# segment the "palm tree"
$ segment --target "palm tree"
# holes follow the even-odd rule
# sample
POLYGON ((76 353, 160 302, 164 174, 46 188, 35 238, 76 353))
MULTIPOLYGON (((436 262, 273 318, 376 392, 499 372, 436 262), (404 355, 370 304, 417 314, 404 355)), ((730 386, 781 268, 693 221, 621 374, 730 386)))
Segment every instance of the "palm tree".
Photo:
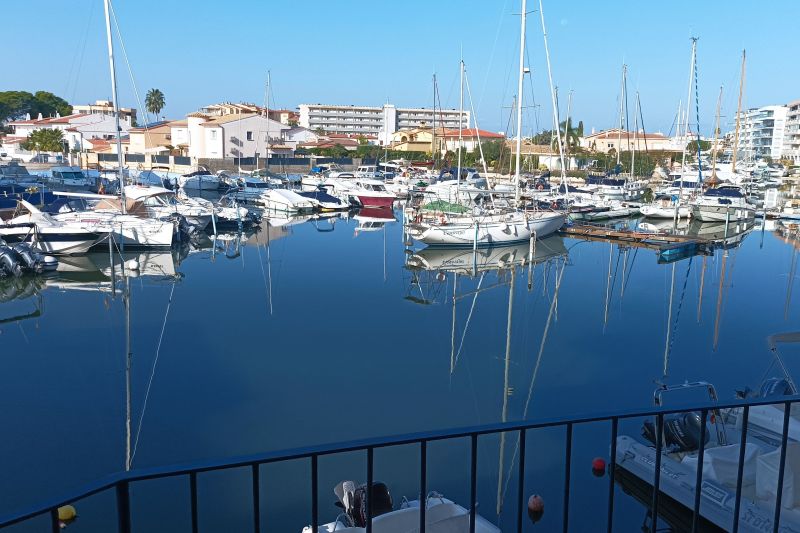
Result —
POLYGON ((147 111, 154 114, 157 119, 160 112, 165 106, 165 98, 163 93, 158 89, 153 88, 146 93, 145 106, 147 111))

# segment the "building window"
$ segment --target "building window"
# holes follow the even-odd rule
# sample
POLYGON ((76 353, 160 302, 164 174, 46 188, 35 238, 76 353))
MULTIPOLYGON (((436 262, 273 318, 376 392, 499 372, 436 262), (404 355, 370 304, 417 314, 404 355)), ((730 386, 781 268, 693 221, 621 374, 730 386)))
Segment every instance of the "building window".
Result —
POLYGON ((210 135, 211 140, 216 140, 217 138, 217 131, 215 130, 211 130, 210 135))
POLYGON ((253 132, 251 131, 247 131, 246 134, 246 140, 249 141, 253 141, 253 132))

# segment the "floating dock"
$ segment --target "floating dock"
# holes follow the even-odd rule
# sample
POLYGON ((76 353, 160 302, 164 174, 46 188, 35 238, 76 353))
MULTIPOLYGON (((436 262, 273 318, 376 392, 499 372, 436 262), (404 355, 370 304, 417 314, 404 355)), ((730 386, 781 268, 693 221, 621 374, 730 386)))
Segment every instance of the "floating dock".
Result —
POLYGON ((696 237, 671 234, 620 229, 598 225, 586 224, 573 224, 562 227, 560 231, 563 235, 584 240, 616 242, 627 246, 651 249, 657 251, 661 260, 669 262, 698 254, 709 255, 713 254, 714 244, 711 240, 696 237))

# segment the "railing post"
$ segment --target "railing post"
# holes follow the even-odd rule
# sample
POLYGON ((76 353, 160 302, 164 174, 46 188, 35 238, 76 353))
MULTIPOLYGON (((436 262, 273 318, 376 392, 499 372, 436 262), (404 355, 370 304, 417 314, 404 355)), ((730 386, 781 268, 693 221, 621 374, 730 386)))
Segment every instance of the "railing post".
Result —
POLYGON ((706 421, 708 413, 708 409, 703 409, 701 412, 700 442, 698 451, 696 475, 693 513, 692 524, 692 533, 696 533, 699 523, 702 486, 703 466, 706 431, 706 421))
POLYGON ((664 415, 660 412, 656 417, 656 439, 654 479, 651 510, 652 514, 651 533, 657 533, 658 509, 660 484, 661 464, 662 460, 663 434, 663 429, 664 415))
POLYGON ((773 532, 778 533, 781 515, 782 496, 784 477, 784 473, 787 451, 789 425, 790 419, 791 403, 787 401, 784 404, 784 416, 782 432, 781 449, 778 477, 778 484, 776 492, 776 498, 773 525, 773 532))
POLYGON ((524 483, 526 440, 526 430, 522 428, 519 432, 519 446, 520 454, 518 472, 518 490, 517 513, 517 529, 518 533, 522 532, 523 523, 522 512, 524 501, 524 483))
POLYGON ((131 529, 130 509, 129 488, 129 481, 119 481, 116 486, 117 509, 118 521, 118 533, 130 533, 131 529))
POLYGON ((566 430, 565 463, 565 485, 563 505, 563 529, 564 533, 569 532, 569 504, 570 488, 571 466, 572 437, 573 431, 573 424, 568 422, 566 430))
POLYGON ((615 488, 614 486, 615 480, 616 453, 618 430, 618 418, 612 418, 611 441, 609 463, 608 469, 609 477, 609 492, 607 516, 607 532, 612 533, 613 527, 613 520, 614 500, 615 488))
POLYGON ((478 435, 474 433, 471 436, 471 456, 470 479, 470 516, 469 533, 475 533, 477 497, 477 455, 478 435))
POLYGON ((51 528, 51 533, 60 533, 61 527, 57 508, 50 510, 51 528))
POLYGON ((311 475, 312 519, 312 533, 317 533, 319 520, 318 519, 318 455, 312 455, 311 460, 311 475))
POLYGON ((198 508, 197 503, 198 499, 197 494, 197 476, 196 472, 192 472, 189 474, 190 482, 190 498, 191 520, 192 533, 198 533, 199 529, 198 518, 198 508))
POLYGON ((260 533, 261 527, 260 502, 260 477, 259 464, 253 464, 251 466, 253 509, 254 531, 256 533, 260 533))
POLYGON ((739 518, 741 503, 742 492, 743 472, 746 448, 747 428, 749 417, 749 406, 745 406, 742 411, 741 428, 740 447, 738 463, 737 478, 732 533, 738 533, 739 527, 739 518))
POLYGON ((366 533, 372 533, 373 505, 372 488, 374 480, 373 478, 374 460, 374 448, 370 447, 367 450, 367 514, 366 533))
POLYGON ((420 441, 420 514, 420 524, 419 529, 420 533, 425 533, 426 529, 427 491, 427 441, 420 441))

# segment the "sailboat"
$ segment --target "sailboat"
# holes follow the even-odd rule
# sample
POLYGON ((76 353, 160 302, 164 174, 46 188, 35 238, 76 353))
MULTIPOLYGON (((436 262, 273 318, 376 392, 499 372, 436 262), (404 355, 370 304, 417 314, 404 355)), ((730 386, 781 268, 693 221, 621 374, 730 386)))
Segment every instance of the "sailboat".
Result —
MULTIPOLYGON (((419 211, 407 226, 406 233, 411 238, 429 245, 440 246, 487 246, 517 243, 547 236, 559 230, 565 222, 566 216, 563 212, 534 210, 528 211, 519 208, 520 202, 521 139, 523 79, 526 69, 524 61, 525 55, 525 34, 527 14, 524 9, 521 15, 520 46, 518 77, 516 160, 516 170, 514 178, 516 207, 512 209, 499 208, 492 205, 471 205, 466 209, 433 211, 419 211)), ((459 142, 459 159, 456 188, 460 187, 461 171, 461 142, 459 142)), ((462 59, 460 66, 461 80, 461 108, 463 111, 463 88, 464 64, 462 59)))

